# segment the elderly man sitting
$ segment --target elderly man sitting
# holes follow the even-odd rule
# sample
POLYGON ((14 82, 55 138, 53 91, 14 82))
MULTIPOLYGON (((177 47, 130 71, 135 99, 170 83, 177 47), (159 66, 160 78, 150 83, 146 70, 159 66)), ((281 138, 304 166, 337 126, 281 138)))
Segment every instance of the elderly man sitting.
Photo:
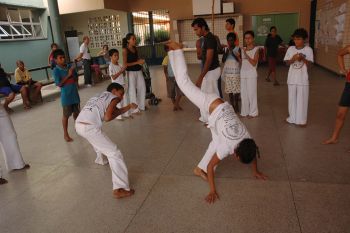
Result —
POLYGON ((32 102, 37 102, 38 100, 42 101, 41 92, 42 84, 39 82, 32 80, 31 76, 27 69, 25 68, 24 63, 23 61, 19 60, 16 63, 17 67, 15 71, 15 75, 16 83, 19 85, 25 86, 27 89, 28 99, 32 102), (32 89, 34 90, 34 94, 33 95, 29 94, 32 89))

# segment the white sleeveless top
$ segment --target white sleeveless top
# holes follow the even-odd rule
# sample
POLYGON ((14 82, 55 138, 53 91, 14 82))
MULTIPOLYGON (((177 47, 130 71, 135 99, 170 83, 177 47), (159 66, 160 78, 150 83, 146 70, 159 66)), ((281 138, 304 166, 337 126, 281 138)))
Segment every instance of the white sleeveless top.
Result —
MULTIPOLYGON (((258 63, 254 66, 248 61, 248 59, 243 51, 242 52, 242 63, 241 72, 241 76, 245 77, 246 76, 242 74, 255 74, 257 69, 258 63)), ((250 50, 248 50, 246 51, 247 55, 253 60, 256 53, 259 49, 257 46, 250 50)))
POLYGON ((81 111, 76 121, 79 122, 83 122, 88 123, 94 125, 102 126, 102 121, 103 123, 105 113, 109 105, 113 99, 118 98, 110 92, 106 91, 97 96, 93 97, 89 100, 88 101, 81 111))

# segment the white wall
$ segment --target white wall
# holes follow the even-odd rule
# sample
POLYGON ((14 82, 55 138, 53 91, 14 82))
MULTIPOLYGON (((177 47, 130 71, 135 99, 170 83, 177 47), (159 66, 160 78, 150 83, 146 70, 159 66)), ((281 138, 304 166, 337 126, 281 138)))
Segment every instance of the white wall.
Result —
MULTIPOLYGON (((88 21, 90 17, 103 16, 113 14, 118 14, 120 18, 121 26, 121 32, 123 36, 127 34, 128 32, 127 13, 122 11, 118 11, 112 10, 105 9, 101 10, 97 10, 93 11, 70 14, 61 15, 61 21, 62 31, 65 32, 63 31, 77 30, 79 35, 79 39, 81 43, 83 35, 88 35, 88 21)), ((90 53, 91 52, 93 56, 100 50, 98 49, 91 49, 90 53)))
POLYGON ((58 3, 60 14, 67 14, 80 12, 91 11, 100 9, 104 9, 104 0, 58 0, 58 3))

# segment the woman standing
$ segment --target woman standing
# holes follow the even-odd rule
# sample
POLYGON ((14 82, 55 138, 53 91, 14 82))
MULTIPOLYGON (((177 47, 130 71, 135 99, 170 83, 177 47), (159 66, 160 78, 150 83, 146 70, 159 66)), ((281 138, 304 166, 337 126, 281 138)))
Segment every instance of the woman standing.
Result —
POLYGON ((268 62, 269 66, 269 71, 267 76, 266 81, 270 82, 270 74, 272 77, 273 82, 274 80, 274 86, 278 86, 279 84, 276 77, 276 68, 278 52, 278 47, 284 42, 281 38, 277 33, 277 28, 274 26, 272 26, 265 42, 265 46, 267 51, 268 62))
POLYGON ((130 102, 135 103, 139 106, 132 112, 133 114, 138 113, 145 110, 145 104, 146 88, 144 78, 142 72, 142 66, 145 62, 144 60, 139 58, 138 53, 136 47, 136 36, 132 33, 128 33, 124 39, 123 37, 123 65, 126 66, 127 75, 129 83, 129 90, 130 102))

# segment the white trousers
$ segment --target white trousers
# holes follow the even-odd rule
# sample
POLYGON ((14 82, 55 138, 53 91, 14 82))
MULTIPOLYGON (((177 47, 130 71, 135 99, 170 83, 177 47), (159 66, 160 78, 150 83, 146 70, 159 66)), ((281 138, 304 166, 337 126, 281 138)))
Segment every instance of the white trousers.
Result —
MULTIPOLYGON (((126 85, 122 85, 124 86, 124 93, 123 100, 118 103, 117 106, 119 109, 125 107, 129 104, 129 96, 128 85, 124 84, 126 85)), ((123 114, 118 116, 116 119, 122 119, 122 117, 129 117, 130 115, 130 110, 128 111, 123 114)))
POLYGON ((289 116, 286 120, 290 123, 302 125, 307 123, 308 100, 309 94, 309 86, 307 85, 288 85, 288 102, 289 116))
POLYGON ((247 78, 241 77, 241 115, 244 116, 250 116, 254 117, 258 116, 257 92, 257 76, 253 77, 249 77, 247 78))
MULTIPOLYGON (((175 77, 177 84, 186 97, 194 104, 204 113, 209 116, 209 107, 212 102, 217 99, 220 98, 218 92, 211 94, 207 94, 202 91, 196 86, 194 84, 191 80, 188 74, 187 67, 182 49, 168 52, 170 62, 174 72, 175 77)), ((220 69, 219 74, 220 76, 220 69)), ((217 81, 216 86, 217 88, 217 81)))
POLYGON ((76 121, 75 127, 78 134, 86 139, 92 145, 96 152, 98 152, 97 157, 101 156, 101 154, 105 155, 107 158, 112 172, 112 176, 113 190, 117 189, 122 188, 126 190, 130 190, 129 186, 128 173, 122 154, 115 144, 103 133, 100 127, 94 125, 90 125, 82 124, 76 121))
MULTIPOLYGON (((4 156, 5 162, 6 167, 8 170, 19 169, 23 168, 25 165, 20 150, 17 139, 17 136, 11 120, 6 111, 1 107, 0 108, 0 145, 2 152, 4 156)), ((1 167, 0 169, 0 177, 1 175, 1 167)))
MULTIPOLYGON (((218 96, 220 96, 218 88, 218 79, 220 78, 221 72, 220 67, 219 67, 214 70, 208 71, 203 80, 201 87, 201 91, 208 94, 214 94, 218 96)), ((199 120, 206 123, 208 122, 208 116, 209 116, 207 112, 201 110, 200 112, 201 116, 200 116, 199 120)))
POLYGON ((130 102, 138 105, 138 109, 134 109, 133 113, 138 112, 141 110, 143 111, 145 110, 145 106, 146 88, 144 77, 142 73, 142 71, 127 71, 129 86, 129 92, 130 102))

